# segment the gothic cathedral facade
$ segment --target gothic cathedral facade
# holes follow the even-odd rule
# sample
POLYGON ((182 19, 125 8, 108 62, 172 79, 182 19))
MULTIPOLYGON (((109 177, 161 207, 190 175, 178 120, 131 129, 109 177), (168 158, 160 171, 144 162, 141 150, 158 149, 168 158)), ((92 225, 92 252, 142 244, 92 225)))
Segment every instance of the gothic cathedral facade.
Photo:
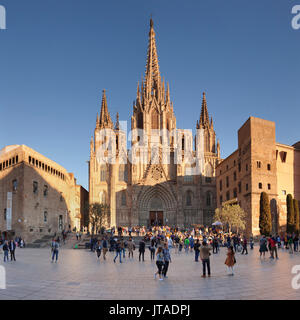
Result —
MULTIPOLYGON (((179 144, 178 139, 170 138, 168 147, 161 148, 163 136, 154 132, 172 132, 176 130, 180 133, 182 129, 177 129, 173 105, 170 99, 169 85, 166 86, 160 75, 153 22, 151 18, 145 77, 138 87, 131 120, 131 130, 140 129, 143 133, 144 147, 140 147, 137 152, 139 156, 143 155, 147 161, 128 161, 128 155, 121 150, 121 141, 126 140, 126 134, 119 124, 118 113, 116 124, 112 122, 108 109, 106 94, 103 90, 100 118, 97 114, 96 127, 90 145, 89 180, 89 191, 90 203, 104 203, 110 206, 110 226, 136 226, 165 225, 181 227, 189 227, 195 225, 202 225, 207 226, 211 224, 217 203, 216 198, 216 167, 220 161, 220 146, 216 139, 212 118, 209 118, 205 93, 203 94, 202 107, 199 120, 196 124, 196 129, 202 129, 203 148, 192 147, 192 154, 197 161, 204 161, 199 174, 191 175, 188 170, 191 165, 187 165, 183 156, 183 162, 174 161, 176 148, 182 148, 185 142, 183 137, 179 144), (115 162, 107 164, 98 162, 97 153, 106 140, 98 133, 104 129, 112 130, 116 140, 116 155, 115 162), (162 153, 167 151, 169 155, 169 161, 162 161, 162 153)), ((133 135, 131 141, 131 150, 139 143, 141 138, 133 135)))

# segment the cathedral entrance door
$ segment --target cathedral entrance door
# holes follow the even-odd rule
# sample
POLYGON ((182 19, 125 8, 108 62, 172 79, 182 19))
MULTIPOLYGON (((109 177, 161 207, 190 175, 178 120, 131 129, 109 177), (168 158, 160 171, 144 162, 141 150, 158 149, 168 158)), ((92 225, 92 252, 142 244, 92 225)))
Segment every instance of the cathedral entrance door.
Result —
POLYGON ((163 224, 163 211, 150 211, 149 217, 150 225, 153 226, 162 226, 163 224))

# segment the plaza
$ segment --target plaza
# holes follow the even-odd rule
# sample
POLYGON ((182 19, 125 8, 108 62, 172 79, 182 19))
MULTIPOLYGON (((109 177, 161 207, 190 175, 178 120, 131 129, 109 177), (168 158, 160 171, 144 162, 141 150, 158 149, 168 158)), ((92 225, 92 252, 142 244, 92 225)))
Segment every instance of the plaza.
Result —
POLYGON ((92 299, 139 300, 162 300, 166 299, 183 300, 195 300, 234 299, 238 300, 257 299, 262 300, 267 299, 294 300, 300 298, 300 291, 292 288, 291 281, 295 275, 291 273, 292 266, 300 264, 300 253, 290 254, 285 250, 279 249, 279 260, 270 260, 268 252, 265 259, 259 259, 258 247, 257 246, 247 255, 236 254, 237 263, 234 276, 228 276, 224 263, 226 256, 226 248, 221 248, 220 253, 211 255, 211 264, 212 274, 211 278, 201 278, 202 262, 194 263, 194 252, 175 254, 173 249, 171 250, 172 262, 169 269, 168 278, 163 281, 154 280, 154 274, 157 270, 155 263, 150 261, 150 254, 147 248, 145 255, 145 262, 138 262, 138 249, 134 253, 134 259, 130 260, 126 257, 122 264, 117 261, 113 263, 114 253, 108 252, 106 261, 97 261, 96 254, 84 249, 79 250, 63 248, 60 250, 58 263, 51 263, 49 248, 35 249, 28 248, 16 250, 16 262, 3 262, 3 252, 0 256, 2 267, 4 264, 6 271, 6 289, 0 290, 0 299, 27 300, 88 300, 92 299))

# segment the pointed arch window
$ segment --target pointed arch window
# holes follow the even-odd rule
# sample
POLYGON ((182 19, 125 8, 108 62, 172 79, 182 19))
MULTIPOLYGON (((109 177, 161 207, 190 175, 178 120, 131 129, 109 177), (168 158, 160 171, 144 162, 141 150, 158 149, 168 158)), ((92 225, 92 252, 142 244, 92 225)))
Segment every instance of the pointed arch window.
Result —
POLYGON ((121 194, 121 204, 122 206, 126 206, 127 205, 126 192, 124 189, 121 194))
POLYGON ((123 164, 122 163, 119 167, 119 181, 121 181, 128 182, 128 174, 127 165, 123 164))
POLYGON ((104 191, 100 191, 99 196, 99 202, 102 204, 106 204, 106 199, 107 201, 106 196, 106 192, 104 191))
POLYGON ((101 165, 100 170, 100 181, 106 181, 106 177, 107 171, 106 165, 101 165))
POLYGON ((138 112, 137 123, 137 128, 139 129, 143 129, 143 114, 141 111, 139 114, 138 112))
POLYGON ((211 207, 212 205, 212 194, 209 190, 206 194, 206 206, 211 207))
POLYGON ((191 206, 192 204, 192 193, 189 189, 189 191, 187 191, 186 196, 186 206, 191 206))
POLYGON ((152 129, 159 129, 159 115, 157 110, 156 109, 152 111, 151 115, 151 119, 152 129))

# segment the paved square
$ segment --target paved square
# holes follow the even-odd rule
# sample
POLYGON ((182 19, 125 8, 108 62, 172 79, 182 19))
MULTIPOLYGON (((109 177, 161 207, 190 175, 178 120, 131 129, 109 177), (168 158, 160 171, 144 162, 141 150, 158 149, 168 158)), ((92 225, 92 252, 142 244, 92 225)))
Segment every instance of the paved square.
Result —
POLYGON ((133 261, 126 258, 124 263, 113 263, 113 253, 108 253, 107 261, 97 261, 96 254, 85 250, 61 249, 58 263, 50 263, 50 249, 17 249, 16 254, 17 262, 3 263, 3 254, 0 255, 1 265, 5 265, 7 280, 7 289, 0 290, 0 299, 140 299, 230 299, 300 299, 300 290, 292 289, 291 282, 294 275, 290 272, 293 266, 300 263, 300 253, 291 255, 284 250, 279 249, 279 261, 271 261, 268 254, 265 259, 260 260, 257 246, 254 251, 250 251, 248 256, 236 255, 237 266, 233 277, 227 275, 224 263, 226 255, 226 249, 222 248, 220 253, 211 257, 212 278, 201 279, 202 264, 194 262, 194 253, 187 253, 176 254, 172 250, 172 262, 169 269, 168 278, 163 281, 154 280, 155 263, 150 261, 150 251, 146 250, 146 262, 138 262, 138 251, 133 252, 135 256, 133 261))

